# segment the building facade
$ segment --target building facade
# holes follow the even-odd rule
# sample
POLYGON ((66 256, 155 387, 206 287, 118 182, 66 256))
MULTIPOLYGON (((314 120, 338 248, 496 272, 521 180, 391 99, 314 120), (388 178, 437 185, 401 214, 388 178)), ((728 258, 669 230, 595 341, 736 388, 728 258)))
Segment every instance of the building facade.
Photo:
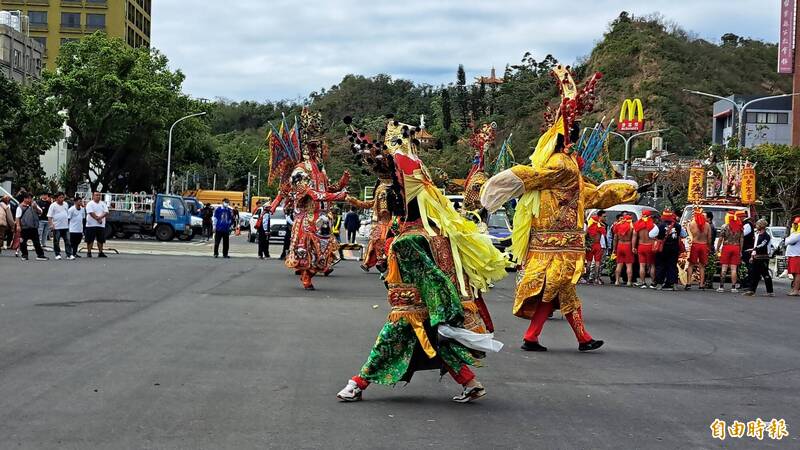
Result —
MULTIPOLYGON (((752 147, 765 143, 791 145, 792 115, 792 97, 783 97, 756 102, 749 106, 745 112, 744 127, 746 131, 744 142, 745 146, 752 147)), ((738 125, 739 118, 733 109, 733 105, 727 101, 719 100, 713 106, 712 139, 713 144, 725 145, 733 135, 734 131, 738 125)), ((749 96, 735 95, 727 97, 738 104, 743 104, 765 96, 749 96)))
POLYGON ((110 36, 121 38, 132 47, 149 47, 151 27, 151 0, 0 0, 0 9, 21 11, 23 16, 27 16, 27 23, 23 23, 23 28, 29 26, 30 36, 45 47, 45 66, 52 71, 55 67, 55 60, 62 45, 98 31, 104 31, 110 36))
POLYGON ((32 79, 40 79, 45 50, 43 46, 23 33, 9 21, 8 25, 0 22, 0 71, 5 77, 18 83, 25 84, 32 79))

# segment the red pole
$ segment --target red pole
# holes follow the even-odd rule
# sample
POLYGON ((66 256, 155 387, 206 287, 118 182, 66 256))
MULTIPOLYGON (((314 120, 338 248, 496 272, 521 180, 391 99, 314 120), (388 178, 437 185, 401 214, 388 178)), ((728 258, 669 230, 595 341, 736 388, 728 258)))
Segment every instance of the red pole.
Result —
MULTIPOLYGON (((798 31, 800 31, 800 15, 797 10, 797 0, 794 6, 795 16, 794 37, 793 41, 794 45, 793 80, 793 93, 800 93, 800 48, 798 31)), ((792 131, 791 146, 800 146, 800 96, 792 96, 792 131)))

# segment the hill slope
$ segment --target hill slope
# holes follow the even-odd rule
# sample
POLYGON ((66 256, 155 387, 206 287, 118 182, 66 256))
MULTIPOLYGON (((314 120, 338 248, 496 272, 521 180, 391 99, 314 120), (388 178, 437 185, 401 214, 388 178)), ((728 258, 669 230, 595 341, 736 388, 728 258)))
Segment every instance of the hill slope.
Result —
MULTIPOLYGON (((616 118, 625 98, 642 98, 649 129, 666 128, 665 142, 671 151, 688 155, 706 147, 710 140, 711 100, 681 92, 683 88, 701 90, 721 95, 785 93, 791 91, 791 77, 775 73, 777 45, 726 34, 718 45, 698 38, 656 17, 634 18, 623 12, 611 24, 590 54, 576 65, 575 70, 581 80, 597 70, 605 75, 599 84, 596 111, 583 121, 588 127, 601 117, 616 118)), ((380 75, 371 78, 347 74, 339 84, 309 95, 308 102, 312 108, 321 111, 327 124, 332 157, 327 170, 336 177, 345 167, 354 174, 352 191, 373 183, 372 176, 362 173, 347 150, 342 116, 352 115, 360 127, 377 130, 387 113, 395 113, 400 120, 417 124, 421 115, 425 115, 427 127, 443 144, 443 149, 427 151, 423 156, 429 166, 442 168, 452 178, 463 178, 471 164, 472 154, 466 142, 470 117, 477 122, 497 121, 499 142, 513 132, 512 140, 518 161, 524 161, 540 134, 543 113, 548 103, 558 98, 549 70, 557 63, 549 54, 539 61, 532 54, 525 54, 519 64, 506 66, 503 84, 497 89, 467 85, 462 71, 449 86, 431 87, 380 75)), ((248 102, 238 106, 227 104, 219 106, 225 111, 225 123, 213 129, 221 129, 231 123, 257 129, 264 126, 266 118, 277 119, 280 110, 297 111, 298 106, 280 102, 259 108, 248 102)), ((648 139, 640 139, 633 151, 636 157, 650 146, 648 139)), ((612 157, 621 158, 623 145, 615 138, 611 147, 612 157)))

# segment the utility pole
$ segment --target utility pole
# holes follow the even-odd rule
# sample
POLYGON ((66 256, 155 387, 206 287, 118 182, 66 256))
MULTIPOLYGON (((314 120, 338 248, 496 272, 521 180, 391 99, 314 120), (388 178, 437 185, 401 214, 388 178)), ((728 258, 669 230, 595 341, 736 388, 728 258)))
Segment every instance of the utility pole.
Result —
POLYGON ((182 117, 175 121, 169 129, 168 146, 167 171, 167 177, 165 193, 170 194, 171 193, 170 189, 171 185, 170 180, 171 173, 170 172, 171 164, 172 140, 173 130, 178 123, 189 118, 194 117, 201 116, 206 114, 206 112, 199 112, 182 117))
POLYGON ((614 135, 623 139, 625 146, 625 152, 623 164, 623 179, 627 179, 628 171, 628 167, 630 164, 630 144, 633 139, 640 136, 650 134, 658 133, 668 130, 666 129, 658 129, 660 130, 647 131, 634 134, 627 137, 619 133, 611 131, 610 134, 614 135))
POLYGON ((251 189, 251 185, 252 173, 248 171, 247 179, 248 177, 247 184, 247 185, 246 208, 247 206, 249 212, 250 208, 251 189))

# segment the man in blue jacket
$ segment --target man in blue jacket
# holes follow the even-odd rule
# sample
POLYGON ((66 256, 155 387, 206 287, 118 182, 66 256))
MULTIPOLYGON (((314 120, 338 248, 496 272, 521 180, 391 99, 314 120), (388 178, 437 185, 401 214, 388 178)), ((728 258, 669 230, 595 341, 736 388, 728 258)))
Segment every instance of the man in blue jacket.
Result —
POLYGON ((229 236, 233 223, 233 214, 231 209, 229 206, 229 200, 225 198, 222 205, 215 210, 214 214, 214 218, 216 222, 215 228, 214 245, 214 256, 216 259, 219 255, 219 248, 220 240, 222 240, 223 246, 223 258, 229 258, 228 252, 229 248, 229 236))

